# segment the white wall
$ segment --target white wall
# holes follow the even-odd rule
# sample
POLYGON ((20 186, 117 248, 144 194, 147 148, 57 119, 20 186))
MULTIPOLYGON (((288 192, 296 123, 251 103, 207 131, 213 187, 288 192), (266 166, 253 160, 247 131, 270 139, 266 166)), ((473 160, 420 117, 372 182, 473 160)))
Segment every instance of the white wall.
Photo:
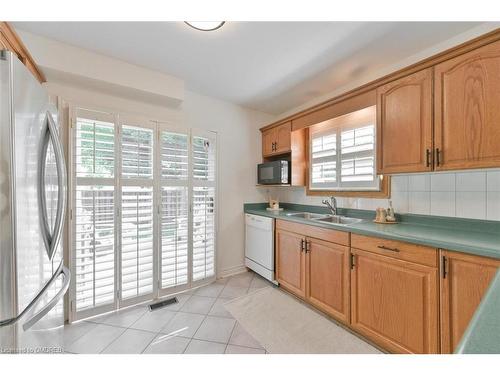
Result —
POLYGON ((45 84, 51 95, 56 95, 68 102, 93 108, 102 109, 148 117, 152 119, 167 121, 187 127, 210 130, 218 132, 219 166, 219 209, 217 267, 218 275, 223 275, 242 269, 244 262, 244 224, 242 208, 245 202, 263 201, 262 193, 255 187, 256 175, 256 164, 260 162, 261 148, 260 133, 258 129, 271 120, 271 116, 222 101, 186 91, 184 101, 179 109, 160 106, 71 86, 66 83, 49 82, 45 84))

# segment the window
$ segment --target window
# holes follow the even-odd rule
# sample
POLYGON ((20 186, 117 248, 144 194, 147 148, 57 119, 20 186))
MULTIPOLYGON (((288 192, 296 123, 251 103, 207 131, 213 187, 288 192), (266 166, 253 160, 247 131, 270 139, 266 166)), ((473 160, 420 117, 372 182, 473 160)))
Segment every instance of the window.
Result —
POLYGON ((310 177, 309 186, 311 190, 367 191, 380 191, 380 180, 376 173, 376 157, 375 152, 376 148, 375 105, 316 125, 310 128, 310 177))
POLYGON ((215 276, 216 226, 216 133, 174 128, 162 123, 77 108, 72 108, 71 156, 71 235, 72 251, 71 266, 73 276, 70 319, 75 320, 102 313, 198 285, 215 276))

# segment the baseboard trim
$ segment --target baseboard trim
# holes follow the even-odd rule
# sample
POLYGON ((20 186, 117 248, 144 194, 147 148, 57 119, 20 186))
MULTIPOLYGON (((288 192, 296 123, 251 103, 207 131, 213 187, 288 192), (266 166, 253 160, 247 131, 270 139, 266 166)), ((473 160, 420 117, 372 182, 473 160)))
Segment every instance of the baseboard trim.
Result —
POLYGON ((217 279, 224 278, 235 275, 245 272, 247 272, 247 269, 245 265, 243 264, 223 270, 217 273, 217 279))

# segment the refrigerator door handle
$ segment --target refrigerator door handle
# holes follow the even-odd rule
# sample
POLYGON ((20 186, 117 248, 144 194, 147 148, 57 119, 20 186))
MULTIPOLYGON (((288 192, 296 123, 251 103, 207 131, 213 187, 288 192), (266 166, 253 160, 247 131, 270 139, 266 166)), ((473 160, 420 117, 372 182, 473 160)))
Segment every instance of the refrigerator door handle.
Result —
POLYGON ((54 283, 62 273, 65 277, 63 285, 61 289, 51 301, 39 312, 27 322, 22 326, 26 330, 42 318, 58 301, 65 293, 68 289, 71 277, 70 271, 64 266, 62 260, 58 268, 49 280, 35 297, 26 307, 20 314, 13 318, 1 321, 0 322, 0 327, 3 326, 11 325, 17 322, 37 304, 46 292, 54 283), (37 320, 27 327, 24 327, 29 324, 35 317, 38 317, 37 320), (50 305, 50 308, 46 308, 50 305))
POLYGON ((64 224, 64 217, 66 209, 67 199, 67 186, 66 169, 62 147, 58 135, 57 127, 51 114, 48 110, 44 121, 45 125, 44 130, 45 134, 42 137, 38 162, 38 197, 41 222, 41 233, 49 259, 52 260, 62 235, 64 224), (56 216, 53 233, 51 232, 48 221, 46 196, 45 189, 45 163, 49 144, 52 140, 56 164, 58 179, 58 199, 56 216))
MULTIPOLYGON (((70 284, 71 276, 69 269, 63 265, 62 260, 58 269, 51 280, 46 286, 40 293, 36 299, 38 301, 48 288, 58 279, 61 274, 64 278, 63 284, 61 288, 51 300, 41 309, 34 315, 27 320, 23 325, 23 330, 25 331, 29 329, 45 316, 63 297, 68 289, 70 284)), ((35 302, 33 305, 35 305, 36 301, 35 302)))

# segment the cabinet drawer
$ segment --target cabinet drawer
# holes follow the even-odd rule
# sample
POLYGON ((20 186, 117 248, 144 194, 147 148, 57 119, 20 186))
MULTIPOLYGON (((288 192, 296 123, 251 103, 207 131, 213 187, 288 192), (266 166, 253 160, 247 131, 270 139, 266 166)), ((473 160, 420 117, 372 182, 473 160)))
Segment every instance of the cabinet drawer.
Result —
POLYGON ((351 247, 387 256, 392 258, 399 259, 433 267, 438 267, 438 254, 437 249, 398 241, 366 236, 355 234, 351 234, 351 247))
POLYGON ((331 229, 323 228, 305 224, 302 224, 284 220, 276 220, 276 228, 300 234, 304 236, 315 238, 326 241, 346 246, 349 246, 350 241, 349 240, 350 236, 350 232, 344 232, 331 229))

